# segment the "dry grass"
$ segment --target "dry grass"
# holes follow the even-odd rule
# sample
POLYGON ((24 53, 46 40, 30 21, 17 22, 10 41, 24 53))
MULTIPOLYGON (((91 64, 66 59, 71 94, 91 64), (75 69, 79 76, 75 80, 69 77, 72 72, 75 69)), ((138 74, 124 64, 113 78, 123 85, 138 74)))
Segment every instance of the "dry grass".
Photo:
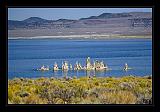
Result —
POLYGON ((83 77, 79 78, 75 78, 68 80, 64 79, 46 78, 30 79, 20 78, 16 78, 8 81, 8 99, 10 104, 64 104, 148 104, 152 103, 152 78, 150 77, 143 77, 125 76, 127 77, 115 78, 95 78, 97 77, 91 78, 83 77))

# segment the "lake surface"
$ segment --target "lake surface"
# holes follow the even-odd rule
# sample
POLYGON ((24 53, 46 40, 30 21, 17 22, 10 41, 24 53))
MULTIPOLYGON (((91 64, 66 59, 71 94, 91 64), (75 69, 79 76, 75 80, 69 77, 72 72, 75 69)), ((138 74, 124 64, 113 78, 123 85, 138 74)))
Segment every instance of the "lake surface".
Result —
POLYGON ((103 77, 112 76, 116 77, 130 75, 141 76, 148 75, 152 75, 152 39, 121 39, 99 40, 67 40, 45 39, 36 39, 34 40, 8 40, 8 78, 11 79, 15 77, 25 77, 29 78, 48 77, 64 77, 64 75, 81 77, 82 76, 91 75, 95 74, 98 77, 103 77), (39 68, 43 65, 47 65, 51 68, 53 68, 54 62, 57 62, 58 66, 61 67, 63 61, 67 61, 73 65, 78 61, 85 67, 86 58, 90 56, 92 63, 94 59, 95 60, 99 60, 104 62, 107 66, 113 70, 100 72, 89 71, 91 72, 82 71, 72 71, 64 72, 60 71, 54 72, 53 70, 41 72, 42 71, 34 71, 33 69, 39 68), (123 71, 124 63, 127 63, 129 67, 134 68, 127 71, 123 71))

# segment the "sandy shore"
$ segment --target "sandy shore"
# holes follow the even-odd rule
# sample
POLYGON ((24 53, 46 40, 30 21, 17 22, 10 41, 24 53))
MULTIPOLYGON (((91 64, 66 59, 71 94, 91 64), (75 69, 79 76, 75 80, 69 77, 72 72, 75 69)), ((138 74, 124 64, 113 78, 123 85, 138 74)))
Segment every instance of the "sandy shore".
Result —
POLYGON ((133 36, 127 35, 129 36, 125 35, 126 36, 122 35, 117 35, 113 34, 115 35, 100 34, 94 34, 90 35, 67 35, 63 36, 65 35, 53 36, 40 36, 26 37, 8 37, 8 39, 111 39, 126 38, 152 38, 152 36, 150 35, 143 35, 145 36, 141 35, 142 36, 138 35, 131 35, 133 36))

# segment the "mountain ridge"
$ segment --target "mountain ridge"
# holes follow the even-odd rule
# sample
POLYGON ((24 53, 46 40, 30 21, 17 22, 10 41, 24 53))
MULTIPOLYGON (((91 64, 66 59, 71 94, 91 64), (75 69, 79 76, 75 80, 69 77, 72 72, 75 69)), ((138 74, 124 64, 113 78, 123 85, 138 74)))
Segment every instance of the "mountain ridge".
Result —
POLYGON ((20 29, 26 29, 30 28, 33 29, 50 28, 48 29, 57 28, 67 28, 74 27, 72 28, 79 27, 93 27, 93 25, 99 25, 108 23, 104 21, 107 21, 109 19, 119 19, 128 18, 145 17, 151 17, 151 12, 131 12, 127 13, 103 13, 97 16, 92 16, 85 18, 81 18, 77 20, 70 19, 66 19, 62 18, 57 20, 49 20, 38 17, 30 17, 26 19, 21 21, 15 20, 8 20, 8 28, 9 30, 20 29))
POLYGON ((8 21, 8 37, 12 38, 13 37, 20 37, 25 38, 34 37, 38 37, 38 38, 42 37, 57 38, 55 37, 60 38, 64 37, 69 38, 77 38, 80 36, 86 38, 90 37, 103 38, 113 37, 116 36, 116 37, 123 36, 127 37, 128 36, 133 36, 137 37, 138 36, 142 36, 146 37, 147 36, 151 37, 152 33, 152 13, 150 12, 131 12, 127 13, 103 13, 99 15, 95 16, 90 16, 86 18, 81 18, 77 20, 69 19, 65 19, 63 18, 55 20, 49 20, 38 17, 31 17, 21 21, 9 20, 8 21))

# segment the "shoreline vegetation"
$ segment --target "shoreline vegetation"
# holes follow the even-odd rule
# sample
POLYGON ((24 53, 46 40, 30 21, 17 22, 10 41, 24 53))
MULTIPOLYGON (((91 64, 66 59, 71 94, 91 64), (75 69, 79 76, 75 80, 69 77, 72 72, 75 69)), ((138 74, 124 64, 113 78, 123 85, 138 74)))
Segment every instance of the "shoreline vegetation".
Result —
POLYGON ((152 76, 142 76, 144 77, 128 75, 130 76, 116 77, 95 77, 97 76, 91 77, 87 77, 89 76, 77 78, 78 77, 74 76, 71 78, 63 77, 65 78, 56 78, 52 77, 48 78, 43 77, 39 78, 20 78, 8 79, 8 103, 11 104, 152 104, 152 76))
POLYGON ((10 37, 7 39, 96 39, 94 40, 99 39, 129 39, 133 38, 137 39, 141 38, 139 39, 143 38, 141 39, 145 38, 143 39, 151 39, 152 37, 152 35, 114 35, 100 34, 96 34, 92 35, 66 35, 52 36, 40 36, 26 37, 10 37))

